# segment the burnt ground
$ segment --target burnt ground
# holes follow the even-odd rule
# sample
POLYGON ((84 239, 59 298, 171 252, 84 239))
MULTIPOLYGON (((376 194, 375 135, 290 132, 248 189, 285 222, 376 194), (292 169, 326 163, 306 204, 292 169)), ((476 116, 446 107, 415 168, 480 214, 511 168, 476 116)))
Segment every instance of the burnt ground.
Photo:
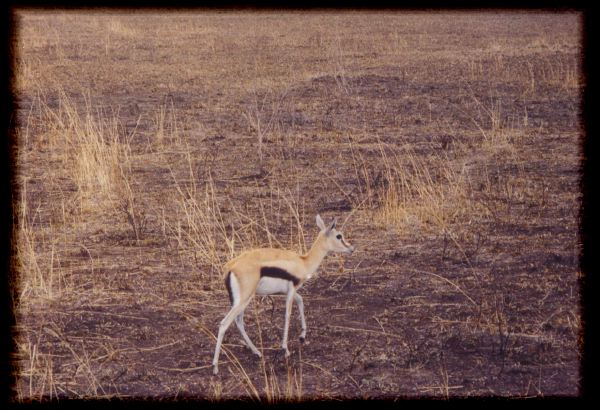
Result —
MULTIPOLYGON (((64 84, 66 95, 50 89, 41 94, 28 85, 17 97, 20 130, 28 129, 17 145, 17 191, 26 201, 36 270, 27 273, 31 263, 18 264, 15 283, 16 399, 24 401, 56 397, 251 398, 274 400, 324 398, 371 398, 497 396, 570 396, 578 394, 580 349, 578 210, 579 206, 579 89, 568 84, 566 67, 577 66, 578 53, 568 48, 542 49, 516 45, 465 62, 438 51, 435 41, 424 40, 424 52, 395 65, 365 54, 349 54, 345 71, 317 74, 291 81, 285 88, 269 87, 233 91, 221 83, 219 88, 201 76, 165 89, 150 80, 147 88, 107 83, 94 89, 92 103, 99 118, 116 112, 118 141, 129 144, 130 180, 143 228, 136 237, 131 221, 119 208, 95 205, 78 190, 68 151, 52 133, 61 130, 49 112, 64 115, 65 98, 81 109, 90 103, 55 72, 55 81, 64 84), (243 248, 274 243, 298 250, 315 238, 314 214, 341 218, 347 239, 358 248, 352 256, 328 256, 317 276, 302 288, 308 325, 307 344, 298 342, 300 328, 295 305, 290 330, 291 357, 285 359, 278 348, 283 326, 284 305, 282 296, 255 299, 246 312, 246 330, 265 356, 261 361, 242 345, 235 325, 227 332, 218 376, 212 376, 211 362, 218 323, 229 308, 226 292, 216 267, 185 237, 192 229, 182 210, 186 194, 220 216, 207 231, 214 240, 215 260, 224 262, 229 254, 223 237, 237 232, 236 254, 243 248), (437 188, 456 183, 457 196, 440 198, 445 207, 457 200, 457 210, 441 224, 420 212, 398 224, 380 220, 385 191, 394 183, 383 155, 409 158, 430 170, 429 184, 437 188), (165 134, 159 142, 156 111, 165 113, 165 134), (255 116, 264 124, 271 124, 258 143, 255 116), (191 190, 180 197, 177 185, 191 190)), ((135 67, 139 53, 123 54, 118 61, 135 67)), ((424 197, 406 197, 415 210, 424 197)), ((81 54, 67 55, 66 61, 86 61, 81 54)), ((396 166, 411 174, 405 161, 396 166)), ((316 37, 306 47, 326 41, 316 37)), ((85 66, 78 82, 87 81, 85 66)))

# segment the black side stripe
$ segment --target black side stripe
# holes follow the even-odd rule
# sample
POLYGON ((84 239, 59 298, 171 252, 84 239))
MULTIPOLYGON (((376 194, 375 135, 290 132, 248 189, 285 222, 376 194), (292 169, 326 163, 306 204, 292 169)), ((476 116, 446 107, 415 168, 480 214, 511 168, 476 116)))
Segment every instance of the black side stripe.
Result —
POLYGON ((298 286, 300 279, 283 269, 276 267, 262 267, 260 271, 260 276, 263 277, 265 276, 287 280, 292 282, 294 286, 298 286))
POLYGON ((225 279, 225 283, 228 293, 231 305, 233 305, 234 302, 233 297, 231 286, 231 278, 232 272, 229 272, 226 277, 225 279))

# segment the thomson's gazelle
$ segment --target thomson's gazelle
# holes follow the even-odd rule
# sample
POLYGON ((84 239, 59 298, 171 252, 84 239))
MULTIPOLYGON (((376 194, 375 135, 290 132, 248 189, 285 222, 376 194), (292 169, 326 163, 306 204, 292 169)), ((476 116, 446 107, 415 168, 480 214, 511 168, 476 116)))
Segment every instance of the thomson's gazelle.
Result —
POLYGON ((225 332, 234 320, 246 344, 258 357, 262 355, 249 338, 244 328, 243 314, 246 307, 254 295, 286 294, 286 308, 282 345, 286 358, 290 354, 287 347, 288 331, 292 304, 294 300, 298 306, 302 329, 300 339, 303 343, 306 336, 306 324, 304 314, 304 307, 302 298, 297 292, 304 282, 313 276, 324 258, 330 252, 339 252, 352 253, 355 248, 344 240, 342 233, 336 230, 336 224, 335 220, 327 228, 319 215, 316 215, 316 222, 320 232, 308 253, 301 255, 291 251, 271 248, 264 248, 247 251, 225 264, 223 268, 225 284, 227 288, 232 307, 220 324, 213 362, 214 374, 218 374, 218 362, 221 346, 225 332))

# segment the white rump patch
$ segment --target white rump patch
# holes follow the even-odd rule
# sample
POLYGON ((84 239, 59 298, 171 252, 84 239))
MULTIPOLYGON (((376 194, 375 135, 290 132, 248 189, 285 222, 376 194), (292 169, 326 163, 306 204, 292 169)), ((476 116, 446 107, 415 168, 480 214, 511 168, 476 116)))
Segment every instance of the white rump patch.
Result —
POLYGON ((239 282, 236 276, 232 271, 229 276, 231 292, 232 292, 233 304, 231 305, 235 306, 239 304, 240 302, 240 289, 239 282))

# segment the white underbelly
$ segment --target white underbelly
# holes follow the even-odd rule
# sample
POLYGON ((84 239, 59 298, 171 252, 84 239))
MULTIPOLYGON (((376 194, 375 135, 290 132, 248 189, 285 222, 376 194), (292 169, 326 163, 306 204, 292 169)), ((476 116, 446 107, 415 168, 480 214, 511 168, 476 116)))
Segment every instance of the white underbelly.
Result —
POLYGON ((291 286, 293 286, 292 282, 284 279, 269 277, 262 277, 257 285, 256 294, 261 295, 268 295, 281 293, 286 294, 291 286))

